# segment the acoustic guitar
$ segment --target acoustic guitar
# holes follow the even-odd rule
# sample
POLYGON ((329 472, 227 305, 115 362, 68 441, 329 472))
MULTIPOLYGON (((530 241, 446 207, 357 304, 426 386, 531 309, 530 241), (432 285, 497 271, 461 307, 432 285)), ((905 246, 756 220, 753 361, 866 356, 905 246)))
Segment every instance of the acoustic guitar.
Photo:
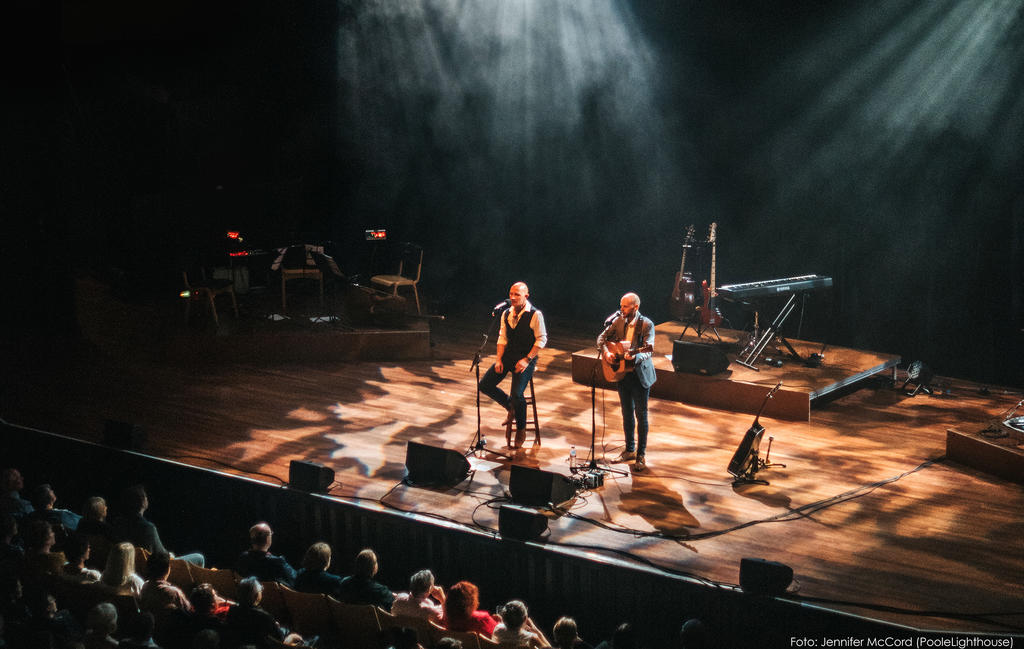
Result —
POLYGON ((629 348, 629 341, 607 341, 603 346, 600 356, 602 369, 605 379, 610 382, 618 382, 624 377, 628 370, 624 357, 628 353, 634 356, 640 353, 653 351, 653 345, 649 344, 634 348, 629 348), (613 360, 609 362, 606 352, 613 356, 613 360))
POLYGON ((687 320, 693 316, 696 308, 697 285, 691 273, 685 270, 687 258, 687 253, 693 244, 695 227, 691 224, 688 228, 682 248, 682 253, 680 266, 675 278, 669 304, 670 312, 675 319, 681 321, 687 320))
POLYGON ((746 432, 743 439, 737 448, 728 466, 728 470, 738 481, 755 482, 754 477, 759 469, 764 465, 759 456, 759 445, 765 429, 759 423, 759 418, 768 403, 781 386, 781 380, 766 395, 752 425, 746 432))

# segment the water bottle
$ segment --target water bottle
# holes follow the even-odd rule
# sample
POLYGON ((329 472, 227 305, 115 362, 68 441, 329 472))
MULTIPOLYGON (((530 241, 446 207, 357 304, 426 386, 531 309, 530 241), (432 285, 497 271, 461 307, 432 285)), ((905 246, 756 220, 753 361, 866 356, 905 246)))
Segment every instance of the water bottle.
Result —
POLYGON ((481 433, 479 444, 480 448, 482 449, 486 447, 486 439, 485 434, 481 433))
POLYGON ((570 448, 569 457, 569 467, 572 472, 576 469, 576 461, 577 455, 576 448, 573 444, 570 448))

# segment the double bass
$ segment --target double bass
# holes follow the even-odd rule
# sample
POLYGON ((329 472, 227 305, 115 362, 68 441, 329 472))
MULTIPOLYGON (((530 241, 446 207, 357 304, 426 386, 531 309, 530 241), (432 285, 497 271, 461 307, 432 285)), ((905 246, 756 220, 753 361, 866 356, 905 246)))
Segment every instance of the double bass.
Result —
POLYGON ((696 309, 697 285, 691 273, 685 270, 688 249, 692 248, 695 227, 691 224, 688 228, 682 248, 682 253, 680 267, 675 277, 669 307, 673 318, 680 321, 687 320, 692 317, 696 309))
POLYGON ((711 246, 712 253, 710 271, 710 286, 707 280, 702 281, 702 291, 703 305, 699 307, 700 319, 700 330, 710 327, 716 327, 724 320, 721 312, 713 301, 716 294, 715 278, 716 270, 716 223, 712 223, 709 228, 708 242, 711 246))

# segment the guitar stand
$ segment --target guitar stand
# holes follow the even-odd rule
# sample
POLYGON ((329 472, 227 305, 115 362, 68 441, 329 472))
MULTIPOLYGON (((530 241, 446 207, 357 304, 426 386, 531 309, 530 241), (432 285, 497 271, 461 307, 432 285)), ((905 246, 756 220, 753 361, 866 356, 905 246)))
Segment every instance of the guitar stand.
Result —
POLYGON ((768 468, 786 468, 786 464, 770 462, 770 458, 771 446, 774 438, 769 436, 769 442, 765 457, 763 461, 758 455, 754 460, 747 472, 735 479, 732 484, 734 487, 749 484, 769 485, 770 484, 767 480, 759 479, 755 477, 760 470, 768 468))
POLYGON ((709 329, 714 333, 719 343, 723 342, 716 327, 703 327, 699 313, 699 306, 696 315, 688 319, 684 327, 677 340, 682 341, 687 330, 692 326, 697 335, 698 339, 702 338, 705 332, 709 329))
POLYGON ((787 301, 773 321, 760 337, 738 358, 736 362, 755 371, 760 371, 755 365, 758 358, 770 342, 777 337, 781 341, 796 360, 803 360, 788 341, 778 333, 785 321, 795 308, 798 295, 805 299, 807 293, 792 293, 787 301))

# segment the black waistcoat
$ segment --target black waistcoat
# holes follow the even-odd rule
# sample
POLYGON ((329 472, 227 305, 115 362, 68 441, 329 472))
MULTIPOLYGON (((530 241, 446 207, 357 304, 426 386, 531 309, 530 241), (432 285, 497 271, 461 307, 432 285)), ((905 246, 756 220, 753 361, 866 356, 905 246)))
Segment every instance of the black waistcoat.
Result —
POLYGON ((506 332, 506 346, 502 358, 503 365, 509 369, 520 359, 526 357, 535 342, 536 336, 530 325, 534 316, 534 310, 525 310, 520 316, 515 328, 510 326, 509 317, 511 308, 504 313, 506 332))

